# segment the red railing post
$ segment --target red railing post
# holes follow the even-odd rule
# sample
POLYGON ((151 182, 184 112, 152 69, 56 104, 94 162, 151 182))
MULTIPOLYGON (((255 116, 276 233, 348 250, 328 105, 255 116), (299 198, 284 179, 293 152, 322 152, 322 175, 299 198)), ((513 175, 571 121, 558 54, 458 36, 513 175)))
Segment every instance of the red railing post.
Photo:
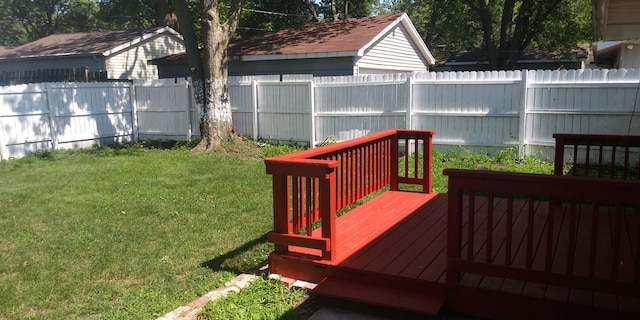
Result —
POLYGON ((319 205, 322 228, 322 237, 330 239, 330 248, 327 250, 323 250, 323 259, 327 260, 331 260, 335 259, 336 245, 336 188, 335 180, 336 176, 335 170, 331 170, 324 177, 320 179, 319 187, 320 201, 319 205))
POLYGON ((456 286, 460 279, 460 273, 454 266, 457 261, 461 258, 462 226, 462 190, 458 188, 454 178, 450 176, 449 178, 448 199, 447 232, 447 255, 446 282, 448 286, 456 286))
MULTIPOLYGON (((390 160, 389 158, 390 168, 390 190, 394 191, 398 191, 399 159, 399 137, 398 133, 397 133, 390 137, 391 146, 390 144, 391 149, 389 154, 390 160)), ((404 147, 408 149, 408 145, 404 147)))
POLYGON ((565 145, 565 141, 564 137, 561 136, 553 133, 553 137, 556 141, 555 145, 554 168, 554 175, 562 175, 563 173, 564 151, 565 145))
POLYGON ((431 193, 433 189, 432 174, 432 169, 433 171, 432 165, 433 161, 432 160, 432 153, 433 145, 432 147, 433 132, 427 132, 424 139, 423 144, 424 153, 423 158, 423 180, 424 178, 423 191, 425 193, 431 193))
MULTIPOLYGON (((288 176, 275 174, 273 176, 273 196, 274 232, 281 234, 287 234, 290 232, 289 213, 290 209, 289 198, 289 191, 288 176)), ((288 250, 288 245, 275 244, 275 252, 280 253, 286 253, 288 250)))

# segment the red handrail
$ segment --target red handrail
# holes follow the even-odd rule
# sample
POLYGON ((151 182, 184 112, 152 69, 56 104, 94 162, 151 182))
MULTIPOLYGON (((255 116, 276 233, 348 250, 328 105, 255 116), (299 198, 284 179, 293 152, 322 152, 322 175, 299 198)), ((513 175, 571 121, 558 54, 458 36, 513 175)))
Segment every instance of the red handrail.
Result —
POLYGON ((637 182, 614 179, 592 178, 449 169, 443 172, 449 177, 448 202, 447 283, 452 286, 458 285, 462 273, 474 274, 636 296, 640 296, 640 191, 637 182))
POLYGON ((265 159, 266 173, 273 175, 274 230, 268 234, 268 240, 276 245, 276 253, 288 253, 288 246, 306 247, 321 250, 323 259, 330 260, 335 258, 335 220, 337 211, 386 186, 390 186, 391 190, 399 190, 402 183, 422 185, 422 192, 431 193, 431 156, 433 131, 417 131, 390 129, 360 138, 281 156, 265 159), (322 229, 319 238, 312 230, 318 226, 322 229), (419 156, 402 156, 412 152, 419 156))
POLYGON ((565 162, 565 152, 569 151, 572 170, 570 174, 576 176, 576 175, 626 179, 633 180, 640 180, 640 170, 639 166, 640 158, 640 136, 608 135, 570 134, 552 134, 556 142, 555 146, 554 175, 562 175, 565 162), (579 173, 578 167, 584 167, 579 173))

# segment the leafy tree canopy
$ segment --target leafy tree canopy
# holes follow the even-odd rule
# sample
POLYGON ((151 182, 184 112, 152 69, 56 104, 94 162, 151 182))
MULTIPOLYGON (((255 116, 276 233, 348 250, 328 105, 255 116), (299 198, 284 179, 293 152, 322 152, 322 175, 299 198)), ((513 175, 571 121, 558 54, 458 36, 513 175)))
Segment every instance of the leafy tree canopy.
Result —
POLYGON ((527 46, 543 47, 547 49, 561 49, 575 48, 578 43, 589 41, 595 38, 591 15, 591 0, 499 0, 495 1, 479 0, 387 0, 383 1, 392 12, 407 12, 419 33, 424 37, 425 42, 438 59, 447 59, 452 53, 467 49, 483 48, 494 62, 496 68, 508 68, 512 66, 514 57, 527 46))

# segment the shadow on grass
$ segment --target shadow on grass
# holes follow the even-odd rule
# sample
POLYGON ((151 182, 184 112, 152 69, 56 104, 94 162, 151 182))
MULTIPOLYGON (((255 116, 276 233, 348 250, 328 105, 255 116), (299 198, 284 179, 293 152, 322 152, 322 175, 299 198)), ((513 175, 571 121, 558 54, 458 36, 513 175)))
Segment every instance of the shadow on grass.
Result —
POLYGON ((258 246, 267 242, 267 238, 266 233, 261 236, 247 242, 233 250, 213 258, 200 264, 201 267, 205 267, 213 271, 228 271, 237 274, 245 272, 257 268, 265 262, 264 260, 255 265, 244 268, 240 267, 236 260, 242 256, 247 254, 252 251, 258 246))

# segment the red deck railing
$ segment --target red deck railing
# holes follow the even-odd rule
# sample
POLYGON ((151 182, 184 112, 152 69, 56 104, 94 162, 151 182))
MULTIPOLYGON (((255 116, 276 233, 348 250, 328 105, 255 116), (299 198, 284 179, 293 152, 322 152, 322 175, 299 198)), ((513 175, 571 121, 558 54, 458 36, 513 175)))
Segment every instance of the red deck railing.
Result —
POLYGON ((392 190, 401 190, 403 184, 420 185, 423 193, 430 193, 432 188, 431 165, 432 137, 435 131, 417 131, 390 129, 364 137, 287 155, 264 159, 267 173, 273 175, 274 230, 268 234, 268 240, 275 244, 276 253, 287 253, 290 246, 306 247, 321 250, 323 259, 330 260, 335 259, 336 212, 374 192, 388 186, 392 190), (317 228, 321 228, 320 233, 312 231, 317 228), (404 156, 413 153, 415 156, 404 156))
POLYGON ((640 157, 640 136, 606 135, 560 134, 553 134, 556 142, 555 151, 555 166, 554 175, 563 175, 563 167, 565 163, 565 152, 569 152, 570 156, 571 170, 570 175, 578 176, 576 175, 640 180, 640 171, 639 167, 640 157))
POLYGON ((459 282, 461 273, 497 277, 574 288, 636 296, 640 296, 640 192, 637 182, 633 181, 565 176, 555 176, 447 169, 444 173, 449 177, 448 208, 447 283, 453 286, 459 282))

